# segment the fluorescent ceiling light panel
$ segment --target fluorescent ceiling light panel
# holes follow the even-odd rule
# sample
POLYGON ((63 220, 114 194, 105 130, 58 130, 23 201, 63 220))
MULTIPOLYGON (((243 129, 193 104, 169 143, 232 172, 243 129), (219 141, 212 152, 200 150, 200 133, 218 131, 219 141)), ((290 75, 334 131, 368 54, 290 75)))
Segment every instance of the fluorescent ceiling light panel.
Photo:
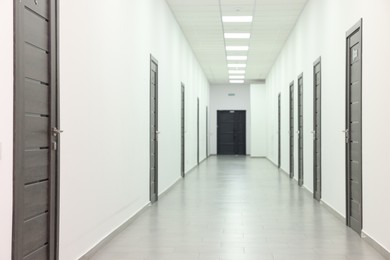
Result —
POLYGON ((231 68, 245 68, 248 66, 245 64, 228 64, 228 67, 231 68))
POLYGON ((247 56, 227 56, 227 60, 232 61, 232 60, 245 61, 247 60, 247 56))
POLYGON ((229 74, 245 74, 245 70, 229 70, 229 74))
POLYGON ((247 51, 249 50, 249 46, 226 46, 226 50, 229 51, 247 51))
POLYGON ((222 16, 222 21, 226 23, 236 22, 239 23, 249 23, 253 21, 253 16, 222 16))
POLYGON ((245 79, 245 76, 243 75, 231 75, 230 74, 229 79, 245 79))
POLYGON ((250 33, 224 33, 225 40, 226 39, 249 39, 250 37, 250 33))
POLYGON ((230 83, 235 84, 240 84, 244 83, 244 80, 230 80, 230 83))

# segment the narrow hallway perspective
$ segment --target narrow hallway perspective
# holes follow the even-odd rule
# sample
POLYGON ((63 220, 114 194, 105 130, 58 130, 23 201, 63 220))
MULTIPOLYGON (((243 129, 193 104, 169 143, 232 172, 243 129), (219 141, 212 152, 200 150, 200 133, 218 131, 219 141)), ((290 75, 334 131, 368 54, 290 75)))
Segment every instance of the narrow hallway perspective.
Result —
POLYGON ((94 260, 146 259, 155 260, 165 259, 169 260, 216 259, 229 259, 233 260, 250 259, 262 260, 273 259, 277 260, 288 259, 324 259, 339 260, 343 259, 358 260, 367 259, 372 260, 384 258, 353 231, 317 201, 312 198, 312 194, 300 187, 283 172, 266 159, 241 156, 212 156, 196 168, 168 192, 156 203, 149 207, 141 214, 122 232, 90 258, 94 260))

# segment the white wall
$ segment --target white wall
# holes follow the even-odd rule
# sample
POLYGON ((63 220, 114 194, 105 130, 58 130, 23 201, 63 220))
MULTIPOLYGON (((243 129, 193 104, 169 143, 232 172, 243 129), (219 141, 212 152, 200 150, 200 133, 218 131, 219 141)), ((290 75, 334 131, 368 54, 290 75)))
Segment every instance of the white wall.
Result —
POLYGON ((345 152, 344 135, 342 131, 345 127, 345 32, 363 16, 363 132, 363 230, 379 243, 389 250, 390 246, 389 228, 390 208, 379 203, 390 200, 390 196, 387 191, 390 175, 386 173, 390 142, 386 137, 390 130, 390 124, 386 123, 388 107, 386 106, 390 91, 388 87, 387 64, 390 59, 390 53, 386 51, 390 37, 390 33, 382 26, 390 23, 390 18, 387 13, 390 8, 390 2, 385 0, 364 1, 350 0, 341 1, 329 0, 320 1, 310 0, 267 78, 270 129, 267 136, 270 141, 268 152, 271 161, 277 162, 277 95, 281 91, 282 99, 282 168, 287 172, 289 163, 288 134, 288 84, 294 79, 296 87, 297 76, 304 72, 304 112, 305 186, 312 191, 312 161, 313 143, 311 134, 313 121, 312 79, 313 62, 321 55, 322 58, 322 162, 323 200, 341 214, 345 216, 345 152))
POLYGON ((210 88, 210 142, 210 154, 217 154, 217 110, 246 110, 246 122, 247 120, 246 129, 246 153, 250 155, 251 149, 251 121, 250 92, 250 86, 236 85, 212 85, 210 88), (234 94, 234 96, 229 96, 229 94, 234 94))
MULTIPOLYGON (((164 191, 180 178, 180 110, 181 82, 186 84, 186 170, 196 165, 196 98, 200 97, 202 112, 208 103, 208 83, 186 40, 164 0, 123 0, 87 2, 71 0, 72 1, 60 1, 60 62, 61 84, 61 127, 66 132, 62 135, 61 158, 61 194, 60 259, 77 259, 149 202, 149 58, 150 52, 159 62, 159 171, 159 193, 164 191)), ((201 159, 205 158, 205 131, 201 131, 201 159)), ((201 112, 201 122, 205 122, 205 113, 201 112)))
POLYGON ((250 155, 253 157, 265 157, 268 155, 267 144, 268 146, 267 135, 268 112, 267 109, 267 90, 265 84, 252 84, 250 87, 250 94, 251 118, 251 150, 250 155))
POLYGON ((0 213, 0 259, 11 259, 12 221, 12 198, 13 176, 13 1, 0 1, 0 76, 0 213))

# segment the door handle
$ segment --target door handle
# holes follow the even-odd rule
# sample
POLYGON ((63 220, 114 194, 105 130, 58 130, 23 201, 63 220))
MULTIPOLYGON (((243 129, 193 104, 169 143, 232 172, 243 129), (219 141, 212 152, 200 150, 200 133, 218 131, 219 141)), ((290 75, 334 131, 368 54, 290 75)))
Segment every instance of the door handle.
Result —
POLYGON ((344 130, 341 132, 345 133, 345 142, 348 143, 349 141, 349 129, 345 129, 347 130, 344 130))
POLYGON ((57 128, 58 127, 53 127, 52 129, 52 133, 54 137, 55 137, 64 132, 64 131, 57 128))

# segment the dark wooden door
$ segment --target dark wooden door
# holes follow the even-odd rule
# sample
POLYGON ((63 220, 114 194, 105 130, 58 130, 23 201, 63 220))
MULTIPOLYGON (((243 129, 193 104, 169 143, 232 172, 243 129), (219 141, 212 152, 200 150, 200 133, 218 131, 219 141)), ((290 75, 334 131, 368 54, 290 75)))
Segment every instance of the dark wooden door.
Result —
POLYGON ((313 85, 314 89, 313 94, 314 92, 313 101, 313 116, 314 114, 313 123, 313 181, 314 197, 317 201, 321 200, 322 192, 321 164, 321 59, 319 59, 314 63, 313 74, 313 81, 314 79, 313 85))
POLYGON ((290 169, 289 167, 290 175, 289 173, 290 178, 294 178, 294 162, 295 158, 294 153, 295 148, 294 141, 294 119, 295 121, 294 112, 294 82, 291 82, 289 88, 290 92, 289 93, 289 139, 290 165, 290 169))
POLYGON ((183 83, 181 86, 181 175, 184 179, 185 175, 185 87, 183 83))
POLYGON ((246 111, 217 111, 217 155, 246 155, 246 111))
POLYGON ((157 60, 151 57, 150 64, 150 200, 152 203, 158 201, 158 133, 159 135, 158 128, 158 64, 157 60))
POLYGON ((347 33, 347 63, 346 110, 346 164, 347 204, 347 225, 360 234, 362 229, 362 21, 361 21, 347 33))
POLYGON ((304 153, 303 126, 303 75, 302 73, 298 78, 298 182, 299 186, 302 186, 304 182, 304 153))
POLYGON ((36 260, 57 259, 58 253, 58 180, 58 163, 59 155, 58 151, 59 141, 57 95, 58 91, 57 78, 57 1, 53 0, 23 0, 14 2, 15 6, 15 94, 14 127, 15 131, 14 146, 14 182, 13 259, 36 260))

